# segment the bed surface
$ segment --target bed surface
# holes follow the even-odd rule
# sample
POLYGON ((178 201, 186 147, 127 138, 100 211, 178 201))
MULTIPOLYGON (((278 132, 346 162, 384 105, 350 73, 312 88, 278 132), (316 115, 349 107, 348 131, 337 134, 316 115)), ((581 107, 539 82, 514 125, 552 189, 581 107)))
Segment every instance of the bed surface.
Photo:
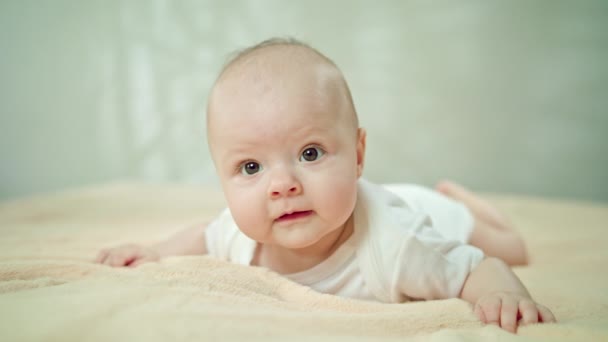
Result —
POLYGON ((488 197, 511 217, 527 241, 533 264, 515 270, 537 300, 552 309, 559 321, 555 324, 522 327, 516 335, 479 323, 467 303, 457 299, 389 305, 351 300, 316 293, 264 269, 229 264, 206 257, 174 257, 133 269, 115 269, 91 263, 100 248, 126 242, 153 242, 187 225, 211 219, 224 206, 220 191, 194 186, 172 185, 110 184, 0 203, 0 341, 36 341, 40 340, 79 341, 136 340, 156 341, 179 340, 331 340, 402 340, 406 337, 416 340, 448 341, 457 339, 476 340, 608 340, 608 204, 493 195, 488 197))

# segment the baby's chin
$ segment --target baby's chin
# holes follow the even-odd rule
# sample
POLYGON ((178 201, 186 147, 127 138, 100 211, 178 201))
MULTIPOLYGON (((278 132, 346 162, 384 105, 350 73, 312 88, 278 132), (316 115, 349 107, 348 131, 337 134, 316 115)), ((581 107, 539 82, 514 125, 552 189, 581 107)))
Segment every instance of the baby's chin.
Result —
POLYGON ((294 250, 310 248, 315 246, 323 237, 321 234, 312 234, 310 228, 302 227, 301 228, 279 229, 273 231, 273 238, 271 244, 285 248, 294 250))

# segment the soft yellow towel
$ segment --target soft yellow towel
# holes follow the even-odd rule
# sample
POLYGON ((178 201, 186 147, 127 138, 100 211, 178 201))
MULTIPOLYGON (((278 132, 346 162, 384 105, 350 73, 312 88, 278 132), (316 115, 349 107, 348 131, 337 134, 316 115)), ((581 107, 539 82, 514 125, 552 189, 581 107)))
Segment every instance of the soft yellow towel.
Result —
POLYGON ((508 213, 519 227, 528 242, 532 257, 532 266, 515 269, 537 300, 551 307, 560 323, 519 328, 518 335, 511 335, 493 326, 482 326, 473 314, 470 305, 458 299, 392 305, 357 301, 316 293, 264 269, 229 264, 206 257, 175 257, 134 269, 115 269, 91 263, 99 248, 127 241, 150 242, 174 232, 185 225, 211 219, 224 205, 218 190, 173 185, 159 186, 116 184, 32 198, 0 204, 0 341, 76 341, 143 340, 147 341, 200 340, 354 340, 403 339, 443 341, 460 340, 608 340, 608 205, 518 197, 492 196, 493 201, 508 213))

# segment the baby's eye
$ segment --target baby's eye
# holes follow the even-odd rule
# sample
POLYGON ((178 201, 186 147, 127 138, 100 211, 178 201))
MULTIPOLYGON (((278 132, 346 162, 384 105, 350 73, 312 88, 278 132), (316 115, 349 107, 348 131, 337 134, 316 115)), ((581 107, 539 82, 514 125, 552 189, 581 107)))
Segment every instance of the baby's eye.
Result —
POLYGON ((241 173, 245 175, 252 175, 262 170, 262 168, 260 164, 256 162, 250 162, 243 163, 240 168, 241 169, 241 173))
POLYGON ((300 161, 304 161, 311 162, 316 160, 325 154, 325 152, 321 149, 317 147, 310 147, 305 149, 302 153, 300 157, 300 161))

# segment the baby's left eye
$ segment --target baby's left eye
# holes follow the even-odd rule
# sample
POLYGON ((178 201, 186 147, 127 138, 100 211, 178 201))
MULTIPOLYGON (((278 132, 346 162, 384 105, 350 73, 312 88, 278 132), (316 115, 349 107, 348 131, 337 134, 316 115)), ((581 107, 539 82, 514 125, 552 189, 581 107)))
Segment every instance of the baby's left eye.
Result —
POLYGON ((325 151, 317 147, 310 147, 305 149, 302 153, 300 157, 300 161, 304 161, 311 162, 316 160, 325 154, 325 151))

